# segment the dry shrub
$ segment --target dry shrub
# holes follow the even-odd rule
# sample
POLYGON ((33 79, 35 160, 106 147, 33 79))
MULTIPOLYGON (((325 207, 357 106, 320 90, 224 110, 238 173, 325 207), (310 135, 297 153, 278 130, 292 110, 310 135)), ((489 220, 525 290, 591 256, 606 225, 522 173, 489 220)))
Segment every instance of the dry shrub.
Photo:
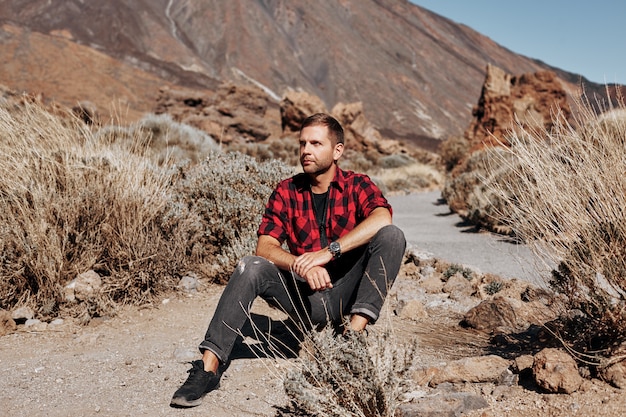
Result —
POLYGON ((441 157, 447 171, 449 172, 461 162, 469 152, 470 148, 469 140, 462 136, 452 136, 440 144, 438 151, 441 157))
POLYGON ((137 151, 142 156, 149 157, 157 164, 161 165, 188 160, 195 163, 201 160, 211 152, 219 149, 213 138, 206 133, 189 125, 174 121, 169 114, 146 114, 137 122, 126 127, 111 125, 100 128, 94 135, 97 140, 110 145, 126 148, 130 151, 137 151))
POLYGON ((260 162, 251 157, 235 152, 224 153, 214 152, 199 164, 182 167, 178 179, 174 185, 176 198, 167 215, 168 221, 179 225, 179 233, 183 234, 187 243, 186 253, 190 255, 195 263, 214 265, 217 269, 215 277, 217 281, 225 282, 240 258, 254 252, 256 243, 256 232, 267 200, 279 181, 294 174, 294 169, 277 160, 260 162))
POLYGON ((286 136, 262 143, 233 143, 228 146, 229 151, 237 152, 254 157, 256 160, 263 162, 274 160, 282 160, 285 164, 296 167, 299 163, 299 143, 297 138, 293 136, 286 136))
POLYGON ((18 304, 31 304, 43 315, 54 313, 63 301, 62 288, 77 275, 93 268, 103 276, 103 290, 86 305, 92 314, 103 314, 116 302, 142 302, 171 284, 174 272, 185 266, 179 241, 163 232, 160 221, 168 203, 169 175, 138 154, 110 147, 94 139, 87 127, 71 117, 60 117, 47 112, 35 103, 16 108, 0 107, 0 166, 1 172, 0 247, 1 258, 0 269, 0 306, 7 309, 18 304))
POLYGON ((396 193, 405 193, 429 190, 440 188, 444 181, 443 174, 434 167, 430 165, 415 162, 408 165, 372 171, 378 185, 386 191, 396 193))
POLYGON ((570 330, 563 336, 578 349, 586 351, 610 349, 626 340, 626 178, 626 121, 622 103, 617 110, 598 116, 587 103, 581 106, 575 123, 570 124, 555 114, 553 131, 521 131, 510 138, 511 146, 506 157, 496 158, 491 162, 494 167, 508 166, 510 173, 490 185, 493 193, 505 203, 500 215, 547 265, 558 265, 558 270, 553 273, 552 287, 566 296, 568 308, 579 312, 570 324, 575 323, 576 331, 570 330))
POLYGON ((378 333, 373 333, 366 337, 363 333, 349 332, 342 336, 336 334, 330 326, 320 331, 313 331, 306 334, 300 358, 284 379, 285 390, 290 400, 290 404, 278 412, 282 416, 298 416, 313 415, 343 417, 356 416, 379 417, 389 417, 393 416, 403 394, 408 391, 410 378, 409 374, 416 349, 415 344, 399 343, 389 330, 378 333))
POLYGON ((527 190, 518 188, 524 185, 515 180, 516 173, 517 158, 502 146, 484 148, 472 153, 465 162, 465 169, 455 177, 447 180, 442 191, 442 197, 446 199, 451 208, 461 216, 476 225, 503 234, 512 234, 512 230, 509 225, 504 214, 508 213, 508 199, 512 193, 524 194, 527 190))

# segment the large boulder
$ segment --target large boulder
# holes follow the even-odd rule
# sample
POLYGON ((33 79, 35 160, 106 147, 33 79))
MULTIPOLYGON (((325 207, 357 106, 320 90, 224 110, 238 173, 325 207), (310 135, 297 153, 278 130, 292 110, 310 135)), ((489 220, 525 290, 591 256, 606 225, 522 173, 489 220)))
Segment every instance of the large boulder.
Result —
POLYGON ((514 76, 495 66, 488 64, 485 78, 478 104, 474 107, 472 112, 473 118, 464 134, 470 143, 471 149, 475 150, 483 147, 502 143, 507 144, 505 136, 519 124, 526 127, 550 130, 553 125, 552 115, 559 108, 563 117, 570 118, 571 112, 567 99, 567 94, 556 74, 550 71, 543 71, 514 76))
POLYGON ((272 133, 272 121, 267 115, 270 99, 266 92, 255 86, 241 84, 223 83, 214 94, 204 91, 190 92, 186 90, 177 90, 166 87, 160 89, 155 110, 155 114, 169 113, 176 121, 187 124, 209 133, 213 138, 222 143, 241 142, 260 142, 268 138, 272 133))
POLYGON ((558 109, 560 116, 568 120, 572 115, 567 99, 567 94, 556 74, 550 71, 543 71, 514 76, 493 65, 488 65, 485 79, 478 103, 473 109, 473 118, 465 132, 463 138, 453 138, 441 146, 451 155, 444 156, 448 173, 442 195, 452 210, 476 224, 498 231, 507 229, 497 222, 497 217, 503 210, 490 192, 487 184, 507 176, 515 161, 494 164, 494 160, 501 161, 506 157, 497 146, 509 146, 507 135, 521 127, 541 131, 550 131, 554 125, 553 116, 558 109), (450 149, 461 149, 466 152, 463 156, 450 152, 450 149))
POLYGON ((303 91, 299 91, 288 89, 284 94, 280 104, 281 124, 283 132, 288 133, 299 132, 302 122, 309 116, 316 113, 323 113, 327 112, 326 106, 320 98, 316 96, 303 91))

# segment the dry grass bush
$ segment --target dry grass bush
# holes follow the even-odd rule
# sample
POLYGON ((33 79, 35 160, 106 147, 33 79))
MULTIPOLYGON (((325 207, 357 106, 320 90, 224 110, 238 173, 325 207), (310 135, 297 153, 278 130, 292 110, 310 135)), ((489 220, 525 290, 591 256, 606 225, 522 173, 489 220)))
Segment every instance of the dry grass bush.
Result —
POLYGON ((547 265, 559 265, 553 276, 552 286, 566 297, 568 308, 579 312, 563 331, 562 336, 578 350, 599 355, 609 355, 611 349, 626 341, 626 175, 626 121, 622 104, 611 112, 598 116, 588 104, 580 106, 577 118, 571 125, 555 114, 553 131, 521 131, 510 138, 511 146, 507 151, 506 157, 494 158, 491 165, 497 168, 508 166, 510 173, 491 185, 492 192, 505 202, 506 209, 500 213, 518 236, 522 238, 547 265))
POLYGON ((342 417, 360 416, 365 417, 389 417, 393 416, 403 394, 409 391, 410 383, 410 372, 416 349, 415 344, 399 343, 390 331, 370 334, 367 338, 363 333, 349 332, 342 336, 338 334, 329 326, 321 331, 313 331, 306 334, 301 354, 301 358, 284 378, 284 387, 291 403, 279 411, 279 416, 308 416, 312 415, 342 417))
POLYGON ((440 144, 438 151, 441 157, 447 172, 451 171, 468 153, 470 148, 469 141, 462 136, 452 136, 440 144))
POLYGON ((407 193, 419 191, 431 190, 440 188, 444 183, 444 177, 442 173, 433 166, 416 162, 411 164, 397 167, 382 169, 372 170, 372 176, 380 188, 390 193, 407 193))
POLYGON ((96 139, 104 143, 124 148, 129 148, 130 151, 138 150, 140 155, 149 157, 159 165, 165 165, 173 162, 188 160, 195 163, 201 160, 211 152, 219 149, 213 138, 204 132, 191 126, 174 121, 169 114, 147 114, 137 122, 125 127, 114 125, 105 126, 99 129, 94 135, 96 139), (142 146, 137 146, 138 142, 142 146))
POLYGON ((279 181, 294 174, 294 169, 277 160, 260 162, 252 157, 235 152, 224 153, 214 152, 198 164, 188 164, 180 169, 179 179, 174 184, 175 199, 166 217, 169 222, 179 225, 179 233, 183 235, 187 245, 186 252, 195 263, 216 266, 218 271, 211 272, 205 269, 210 274, 216 273, 217 281, 225 282, 240 258, 254 252, 256 243, 256 231, 260 222, 264 207, 271 193, 279 181))
POLYGON ((465 169, 455 177, 449 177, 445 182, 442 192, 442 196, 457 213, 474 224, 499 233, 508 234, 512 232, 501 213, 507 213, 507 206, 506 199, 500 197, 500 193, 507 193, 506 188, 493 185, 503 183, 517 185, 519 184, 508 177, 515 171, 514 167, 516 163, 515 157, 502 147, 489 147, 472 153, 465 162, 465 169))
POLYGON ((55 313, 63 301, 62 288, 80 273, 93 268, 103 276, 103 287, 98 296, 82 305, 92 314, 105 314, 117 302, 142 302, 171 284, 174 272, 185 267, 186 260, 178 254, 182 252, 181 242, 163 232, 161 218, 167 206, 170 179, 166 173, 138 154, 114 149, 94 139, 92 133, 76 119, 52 115, 36 104, 27 104, 19 108, 0 107, 0 167, 2 171, 0 183, 0 257, 0 307, 7 309, 16 305, 31 304, 43 317, 55 313))
POLYGON ((281 160, 286 164, 294 167, 299 165, 299 143, 296 137, 287 136, 278 139, 274 139, 266 143, 256 143, 232 144, 228 146, 228 150, 251 156, 262 162, 274 160, 281 160))

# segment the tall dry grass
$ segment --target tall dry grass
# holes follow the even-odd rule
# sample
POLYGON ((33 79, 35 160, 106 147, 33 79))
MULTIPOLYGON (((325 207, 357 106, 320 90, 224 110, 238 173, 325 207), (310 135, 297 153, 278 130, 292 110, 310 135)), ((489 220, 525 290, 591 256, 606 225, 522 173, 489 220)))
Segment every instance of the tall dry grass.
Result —
POLYGON ((488 187, 502 204, 497 214, 549 266, 559 265, 550 282, 555 289, 565 295, 567 307, 578 312, 562 336, 579 349, 588 352, 601 350, 605 355, 613 348, 626 340, 626 113, 623 104, 598 116, 589 104, 581 102, 576 120, 570 123, 555 113, 553 118, 554 127, 551 131, 539 130, 521 130, 509 138, 511 146, 500 153, 492 153, 491 171, 502 171, 505 166, 507 174, 488 181, 488 187))
POLYGON ((168 189, 171 179, 167 172, 157 168, 136 149, 113 148, 103 141, 95 140, 91 131, 69 115, 52 114, 39 105, 27 103, 19 107, 0 107, 0 307, 7 308, 17 305, 30 304, 43 316, 55 313, 63 301, 62 288, 77 275, 93 268, 103 276, 103 293, 85 306, 94 314, 102 314, 118 302, 145 300, 171 283, 175 271, 184 267, 185 259, 179 256, 166 256, 180 250, 182 243, 163 233, 160 220, 168 203, 168 189))

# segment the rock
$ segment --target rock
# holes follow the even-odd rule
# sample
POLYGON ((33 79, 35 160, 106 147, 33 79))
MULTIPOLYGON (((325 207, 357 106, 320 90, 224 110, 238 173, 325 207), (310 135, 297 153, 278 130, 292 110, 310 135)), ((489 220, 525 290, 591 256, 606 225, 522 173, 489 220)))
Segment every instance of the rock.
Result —
POLYGON ((490 145, 498 145, 500 140, 506 142, 505 136, 514 127, 517 119, 523 126, 550 129, 552 125, 552 112, 558 107, 563 113, 564 117, 569 118, 571 114, 566 92, 556 74, 551 71, 542 71, 514 76, 493 65, 488 64, 484 83, 478 103, 473 109, 472 114, 474 118, 465 133, 465 137, 470 141, 471 148, 475 150, 490 145))
POLYGON ((76 302, 75 289, 76 284, 76 280, 74 279, 64 286, 63 290, 64 296, 65 301, 70 302, 76 302))
POLYGON ((406 319, 417 320, 427 318, 428 314, 423 304, 418 300, 412 299, 414 300, 400 300, 396 309, 396 314, 400 317, 406 319))
POLYGON ((537 385, 547 392, 552 393, 563 393, 570 394, 578 390, 584 380, 579 374, 575 360, 566 353, 561 350, 553 348, 545 348, 535 355, 532 370, 537 385))
POLYGON ((91 299, 95 297, 98 293, 102 286, 102 282, 99 274, 92 269, 77 276, 73 284, 73 292, 76 299, 82 301, 91 299))
POLYGON ((14 310, 11 315, 12 319, 16 321, 18 323, 23 323, 28 320, 33 318, 35 314, 31 307, 26 306, 22 306, 14 310))
POLYGON ((179 288, 180 288, 185 292, 197 292, 198 287, 199 283, 198 278, 195 274, 188 274, 190 275, 183 276, 180 280, 178 284, 179 288))
POLYGON ((0 310, 0 336, 4 336, 13 332, 17 329, 16 323, 9 312, 5 310, 0 310))
POLYGON ((464 146, 469 150, 460 157, 451 168, 441 196, 446 200, 451 210, 465 217, 471 217, 473 222, 495 229, 504 225, 495 223, 493 218, 482 217, 472 209, 484 205, 477 202, 480 200, 492 201, 489 196, 477 192, 483 184, 487 175, 478 153, 489 147, 508 145, 507 134, 517 127, 518 122, 524 127, 550 130, 553 125, 552 114, 557 107, 564 118, 569 119, 572 113, 567 98, 567 93, 555 73, 550 71, 542 71, 514 76, 488 63, 486 75, 479 100, 472 112, 473 118, 464 133, 464 146))
POLYGON ((272 123, 266 116, 270 99, 267 93, 258 87, 250 85, 225 82, 219 86, 214 94, 204 91, 191 92, 185 89, 174 89, 166 87, 160 88, 154 112, 158 114, 168 113, 178 122, 184 123, 204 131, 222 143, 260 141, 267 139, 272 133, 272 123))
POLYGON ((280 104, 281 123, 283 132, 287 133, 299 131, 302 123, 308 116, 317 113, 327 112, 325 104, 319 97, 305 92, 288 89, 284 94, 280 104))
POLYGON ((429 383, 430 386, 435 386, 447 382, 453 383, 470 382, 474 383, 479 382, 497 382, 503 378, 502 375, 507 372, 510 365, 510 361, 496 355, 489 355, 487 356, 471 357, 451 362, 435 372, 429 383))
POLYGON ((626 388, 626 361, 622 361, 624 360, 614 363, 606 367, 602 368, 600 374, 603 380, 618 388, 622 389, 626 388))
POLYGON ((534 358, 532 355, 520 355, 514 359, 514 368, 517 373, 520 373, 526 370, 528 370, 532 369, 534 358))
POLYGON ((441 278, 443 276, 439 273, 440 274, 432 274, 423 278, 419 282, 420 287, 422 287, 426 293, 431 294, 437 294, 442 292, 444 285, 444 283, 441 278))
POLYGON ((470 297, 474 292, 473 284, 460 273, 456 273, 448 279, 448 280, 442 288, 443 292, 450 294, 450 298, 454 300, 459 300, 470 297))
POLYGON ((443 392, 445 393, 437 392, 434 394, 413 400, 411 403, 400 405, 395 412, 395 416, 400 417, 420 417, 424 416, 433 417, 455 417, 460 416, 471 410, 476 410, 488 407, 487 401, 482 397, 474 394, 463 392, 443 392))
POLYGON ((532 324, 540 325, 555 318, 556 314, 547 306, 539 301, 524 302, 513 298, 497 295, 492 299, 484 300, 478 305, 467 312, 464 317, 462 324, 475 329, 480 330, 492 331, 496 330, 509 331, 522 331, 528 328, 532 324))
POLYGON ((65 323, 64 319, 60 318, 57 318, 53 320, 49 323, 49 327, 50 326, 54 327, 63 325, 65 323))
POLYGON ((49 325, 45 322, 43 322, 37 319, 30 319, 25 322, 24 326, 27 330, 32 331, 45 331, 49 325))

